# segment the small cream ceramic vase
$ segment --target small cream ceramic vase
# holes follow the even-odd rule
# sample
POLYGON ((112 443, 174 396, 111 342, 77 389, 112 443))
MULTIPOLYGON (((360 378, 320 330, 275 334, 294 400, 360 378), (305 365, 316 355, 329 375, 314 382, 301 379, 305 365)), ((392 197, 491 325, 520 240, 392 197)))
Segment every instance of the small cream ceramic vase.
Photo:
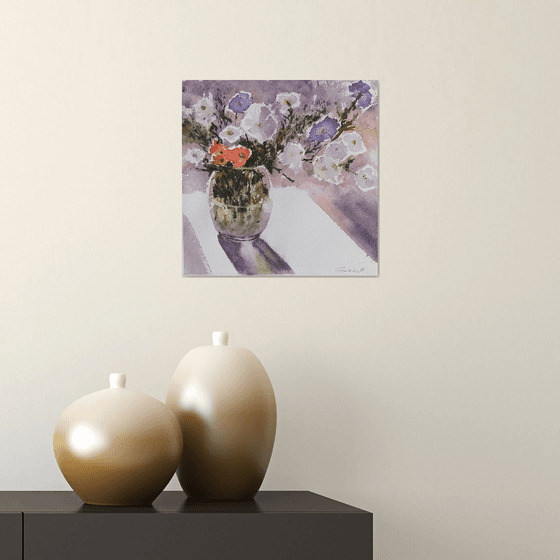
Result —
POLYGON ((149 506, 170 481, 180 461, 182 450, 182 437, 180 427, 174 415, 165 404, 145 394, 125 388, 126 376, 120 373, 110 374, 110 388, 92 393, 77 400, 64 411, 55 428, 53 445, 57 463, 69 485, 86 504, 109 506, 149 506))
POLYGON ((213 346, 204 346, 193 349, 182 360, 176 370, 167 393, 166 403, 175 414, 181 426, 183 437, 183 455, 177 474, 181 485, 187 496, 197 499, 230 500, 247 500, 253 498, 263 481, 272 453, 276 429, 276 403, 273 389, 266 371, 256 356, 245 348, 228 346, 228 332, 213 332, 213 346))

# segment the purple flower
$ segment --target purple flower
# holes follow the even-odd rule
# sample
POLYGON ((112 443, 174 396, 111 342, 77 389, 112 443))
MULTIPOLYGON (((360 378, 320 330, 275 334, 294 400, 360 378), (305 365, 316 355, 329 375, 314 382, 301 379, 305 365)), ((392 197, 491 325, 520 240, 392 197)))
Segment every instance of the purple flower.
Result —
POLYGON ((365 94, 368 93, 371 88, 370 87, 370 86, 362 81, 359 81, 354 83, 349 86, 349 90, 355 98, 359 93, 365 94))
POLYGON ((371 92, 365 92, 367 93, 362 93, 362 95, 358 100, 358 106, 364 109, 368 107, 371 103, 373 97, 371 92))
POLYGON ((309 140, 316 142, 320 142, 331 139, 334 137, 337 132, 338 128, 338 122, 334 119, 330 117, 326 117, 326 118, 319 122, 313 125, 309 134, 309 140))
POLYGON ((246 111, 252 103, 251 98, 251 94, 246 92, 240 92, 231 99, 228 105, 229 109, 236 113, 242 113, 246 111))
POLYGON ((354 83, 349 86, 349 90, 354 98, 360 96, 357 103, 360 108, 365 109, 371 105, 373 98, 373 94, 369 85, 362 81, 359 81, 354 83))

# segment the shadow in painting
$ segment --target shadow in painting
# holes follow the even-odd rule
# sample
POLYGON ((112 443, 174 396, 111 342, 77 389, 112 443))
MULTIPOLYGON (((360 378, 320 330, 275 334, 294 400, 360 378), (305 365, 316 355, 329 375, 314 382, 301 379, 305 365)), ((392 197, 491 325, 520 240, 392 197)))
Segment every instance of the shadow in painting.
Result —
POLYGON ((251 241, 235 241, 218 235, 219 243, 234 266, 238 273, 246 275, 289 274, 295 274, 291 268, 266 242, 259 238, 251 241))
POLYGON ((334 199, 333 204, 344 216, 341 226, 347 233, 365 253, 378 263, 378 198, 370 192, 364 193, 360 191, 347 191, 342 193, 334 199))

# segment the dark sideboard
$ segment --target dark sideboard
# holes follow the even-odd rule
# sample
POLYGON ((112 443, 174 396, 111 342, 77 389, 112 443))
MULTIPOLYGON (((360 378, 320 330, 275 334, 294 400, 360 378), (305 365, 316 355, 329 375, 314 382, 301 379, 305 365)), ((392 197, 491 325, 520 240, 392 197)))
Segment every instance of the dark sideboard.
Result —
POLYGON ((254 500, 242 502, 192 501, 179 491, 163 492, 150 507, 105 507, 84 505, 74 492, 0 491, 0 559, 5 560, 303 560, 373 560, 373 517, 371 513, 313 493, 304 491, 259 491, 254 500))

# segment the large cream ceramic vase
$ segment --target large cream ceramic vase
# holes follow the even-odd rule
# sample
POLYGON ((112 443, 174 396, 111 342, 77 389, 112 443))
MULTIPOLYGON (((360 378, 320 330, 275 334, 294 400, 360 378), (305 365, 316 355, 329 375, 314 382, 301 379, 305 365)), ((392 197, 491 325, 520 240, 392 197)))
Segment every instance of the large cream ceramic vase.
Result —
POLYGON ((187 496, 197 499, 228 500, 248 500, 254 497, 262 483, 271 457, 276 431, 276 404, 273 388, 264 367, 255 355, 245 348, 228 346, 228 332, 213 332, 213 346, 204 346, 193 349, 182 359, 173 376, 167 395, 166 403, 176 415, 183 433, 183 454, 177 474, 181 485, 187 496))
POLYGON ((110 387, 85 396, 72 403, 62 414, 56 426, 54 436, 54 451, 57 463, 67 481, 79 497, 87 504, 110 506, 149 506, 170 481, 181 459, 182 445, 181 429, 174 415, 165 404, 156 399, 137 391, 130 390, 125 387, 126 378, 125 374, 110 374, 110 387))

